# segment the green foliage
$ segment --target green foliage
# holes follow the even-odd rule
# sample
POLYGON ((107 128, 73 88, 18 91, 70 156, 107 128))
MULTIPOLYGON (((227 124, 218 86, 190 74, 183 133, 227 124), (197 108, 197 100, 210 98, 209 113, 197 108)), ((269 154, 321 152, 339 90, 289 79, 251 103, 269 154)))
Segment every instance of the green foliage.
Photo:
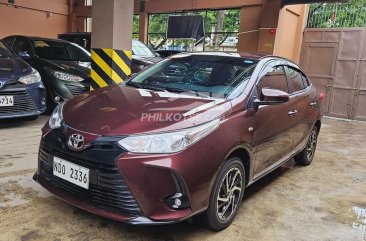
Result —
MULTIPOLYGON (((168 16, 175 13, 168 13, 166 14, 151 14, 149 18, 149 26, 148 30, 149 34, 149 41, 155 46, 163 41, 167 41, 166 38, 168 16)), ((219 31, 226 32, 238 32, 239 28, 240 18, 240 9, 230 9, 225 11, 225 16, 223 24, 223 28, 219 31)), ((204 20, 205 31, 208 36, 214 31, 217 24, 217 20, 219 11, 215 10, 211 10, 207 11, 199 11, 178 13, 176 14, 182 15, 195 14, 199 14, 203 16, 204 20)), ((192 46, 195 42, 195 40, 190 40, 183 39, 179 40, 174 40, 174 46, 175 45, 192 46)), ((220 34, 220 42, 228 35, 227 34, 220 34)), ((169 40, 170 44, 173 44, 173 40, 169 40)), ((138 33, 138 22, 136 28, 138 33)), ((135 26, 134 31, 135 33, 135 26)))
POLYGON ((317 4, 311 4, 310 9, 308 23, 308 27, 313 28, 324 28, 347 27, 366 27, 366 0, 354 0, 347 3, 335 3, 331 4, 327 3, 317 4))
POLYGON ((139 15, 134 15, 133 18, 133 33, 138 33, 139 31, 139 15))

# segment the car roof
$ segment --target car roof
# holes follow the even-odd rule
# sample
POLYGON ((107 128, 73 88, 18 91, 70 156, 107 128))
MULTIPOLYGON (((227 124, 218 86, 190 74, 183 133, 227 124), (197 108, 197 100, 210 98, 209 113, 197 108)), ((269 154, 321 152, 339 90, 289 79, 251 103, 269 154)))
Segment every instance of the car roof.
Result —
POLYGON ((46 41, 52 41, 65 42, 69 43, 70 42, 61 39, 53 38, 42 37, 34 36, 18 35, 10 35, 12 36, 8 36, 4 38, 16 37, 20 37, 28 39, 32 41, 43 41, 41 40, 46 41))

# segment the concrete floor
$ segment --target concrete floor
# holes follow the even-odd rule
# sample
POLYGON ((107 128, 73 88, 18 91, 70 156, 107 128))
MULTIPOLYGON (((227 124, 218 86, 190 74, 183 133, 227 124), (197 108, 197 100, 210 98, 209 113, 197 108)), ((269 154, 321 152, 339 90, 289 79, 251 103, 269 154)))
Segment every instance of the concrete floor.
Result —
POLYGON ((223 232, 211 232, 189 222, 167 226, 139 227, 126 225, 90 214, 73 207, 54 197, 32 180, 37 164, 37 152, 41 126, 47 121, 47 117, 43 116, 35 122, 0 122, 0 240, 166 240, 282 240, 325 240, 366 241, 366 123, 340 121, 328 119, 324 120, 314 161, 310 167, 293 167, 292 161, 252 186, 247 192, 245 200, 233 224, 223 232))

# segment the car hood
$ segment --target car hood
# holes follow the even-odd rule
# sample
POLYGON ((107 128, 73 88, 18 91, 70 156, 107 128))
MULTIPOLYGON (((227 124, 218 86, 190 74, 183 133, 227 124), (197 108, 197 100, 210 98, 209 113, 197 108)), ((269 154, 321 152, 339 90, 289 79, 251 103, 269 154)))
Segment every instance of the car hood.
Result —
POLYGON ((51 60, 40 58, 40 62, 42 65, 51 67, 57 70, 65 71, 72 74, 85 78, 89 78, 90 76, 90 68, 86 66, 90 66, 90 62, 73 61, 55 60, 51 60))
POLYGON ((18 58, 0 58, 0 80, 3 84, 7 84, 13 82, 17 82, 20 76, 24 76, 32 71, 30 66, 22 60, 18 58))
POLYGON ((223 99, 215 99, 201 98, 188 95, 176 94, 168 92, 161 92, 138 89, 124 86, 111 86, 83 94, 71 100, 65 104, 63 112, 64 120, 67 126, 77 130, 98 135, 127 135, 145 133, 163 132, 187 128, 204 123, 213 119, 217 119, 227 114, 231 111, 231 102, 223 99))
POLYGON ((19 77, 24 75, 31 71, 31 67, 25 62, 22 60, 18 58, 0 58, 0 79, 10 79, 19 78, 19 77))

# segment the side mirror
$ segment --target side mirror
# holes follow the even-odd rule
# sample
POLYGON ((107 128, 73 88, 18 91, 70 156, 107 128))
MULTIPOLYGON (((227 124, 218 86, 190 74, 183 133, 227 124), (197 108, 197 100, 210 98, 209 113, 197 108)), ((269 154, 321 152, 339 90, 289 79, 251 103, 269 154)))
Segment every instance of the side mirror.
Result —
POLYGON ((266 105, 276 105, 286 103, 289 101, 289 94, 285 92, 280 90, 267 88, 263 88, 262 91, 261 96, 262 96, 261 100, 257 99, 255 99, 253 103, 254 103, 255 106, 266 105))
POLYGON ((28 55, 27 51, 19 51, 18 54, 19 57, 24 60, 29 60, 30 58, 29 53, 28 55))

